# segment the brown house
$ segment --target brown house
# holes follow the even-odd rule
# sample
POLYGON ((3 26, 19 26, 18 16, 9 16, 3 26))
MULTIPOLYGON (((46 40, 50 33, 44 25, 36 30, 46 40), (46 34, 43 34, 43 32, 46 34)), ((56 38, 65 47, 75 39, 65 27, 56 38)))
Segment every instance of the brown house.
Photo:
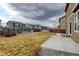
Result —
POLYGON ((66 16, 62 16, 64 17, 59 18, 59 24, 60 26, 59 25, 60 29, 66 29, 66 16))
POLYGON ((71 38, 75 41, 79 43, 79 3, 67 3, 65 8, 66 16, 66 20, 67 24, 66 33, 71 35, 71 38))

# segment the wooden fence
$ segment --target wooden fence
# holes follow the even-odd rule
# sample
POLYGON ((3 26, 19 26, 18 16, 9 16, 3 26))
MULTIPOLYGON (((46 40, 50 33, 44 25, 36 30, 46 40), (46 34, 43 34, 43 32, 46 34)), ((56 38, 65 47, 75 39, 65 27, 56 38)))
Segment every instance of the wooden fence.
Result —
POLYGON ((53 28, 55 29, 49 29, 49 32, 60 33, 66 33, 66 29, 59 29, 53 28))

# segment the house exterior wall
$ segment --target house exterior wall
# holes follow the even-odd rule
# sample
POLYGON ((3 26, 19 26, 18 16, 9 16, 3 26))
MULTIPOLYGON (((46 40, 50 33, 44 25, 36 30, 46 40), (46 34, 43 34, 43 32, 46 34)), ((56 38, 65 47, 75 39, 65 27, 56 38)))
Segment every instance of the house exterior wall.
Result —
POLYGON ((21 29, 25 29, 26 27, 26 25, 22 23, 14 21, 11 21, 7 22, 7 27, 10 29, 17 29, 15 30, 21 29))
POLYGON ((66 12, 66 16, 67 18, 72 14, 72 10, 76 4, 77 3, 70 3, 68 7, 66 12))
MULTIPOLYGON (((66 20, 67 24, 67 28, 66 29, 68 34, 68 28, 69 24, 68 26, 69 21, 71 21, 71 38, 78 43, 79 43, 79 33, 77 32, 75 32, 75 23, 76 17, 75 16, 75 12, 72 12, 73 8, 75 7, 76 3, 70 3, 67 9, 66 14, 66 18, 67 22, 66 20)), ((78 7, 78 9, 79 9, 79 8, 78 7)))
POLYGON ((0 26, 0 31, 2 31, 2 26, 0 26))
POLYGON ((1 20, 0 21, 0 31, 2 31, 1 20))
MULTIPOLYGON (((66 28, 67 26, 66 31, 67 35, 69 30, 68 29, 69 24, 68 26, 69 21, 73 22, 72 21, 70 18, 71 16, 72 18, 72 9, 74 8, 75 4, 76 3, 70 3, 67 9, 66 14, 66 21, 67 25, 66 28)), ((72 33, 72 30, 71 31, 72 33)))
POLYGON ((72 33, 71 38, 78 43, 79 43, 79 32, 76 32, 75 29, 75 19, 76 21, 75 12, 74 15, 70 18, 72 18, 72 28, 73 32, 72 33))
POLYGON ((64 16, 60 18, 59 21, 60 29, 66 29, 66 17, 64 16))

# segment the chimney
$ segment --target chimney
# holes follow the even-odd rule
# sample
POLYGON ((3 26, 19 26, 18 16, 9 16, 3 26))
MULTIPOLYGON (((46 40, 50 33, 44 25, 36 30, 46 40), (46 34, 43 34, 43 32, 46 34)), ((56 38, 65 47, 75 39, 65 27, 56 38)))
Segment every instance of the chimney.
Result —
POLYGON ((0 27, 1 25, 1 19, 0 21, 0 27))

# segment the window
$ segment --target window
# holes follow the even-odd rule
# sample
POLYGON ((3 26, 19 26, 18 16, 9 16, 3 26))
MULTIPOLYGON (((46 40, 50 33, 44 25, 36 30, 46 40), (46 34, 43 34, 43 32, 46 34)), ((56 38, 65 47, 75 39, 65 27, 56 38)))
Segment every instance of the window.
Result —
POLYGON ((79 31, 79 10, 78 10, 75 15, 76 17, 75 26, 75 30, 78 31, 79 31))
POLYGON ((15 26, 18 27, 18 23, 15 23, 15 26))

